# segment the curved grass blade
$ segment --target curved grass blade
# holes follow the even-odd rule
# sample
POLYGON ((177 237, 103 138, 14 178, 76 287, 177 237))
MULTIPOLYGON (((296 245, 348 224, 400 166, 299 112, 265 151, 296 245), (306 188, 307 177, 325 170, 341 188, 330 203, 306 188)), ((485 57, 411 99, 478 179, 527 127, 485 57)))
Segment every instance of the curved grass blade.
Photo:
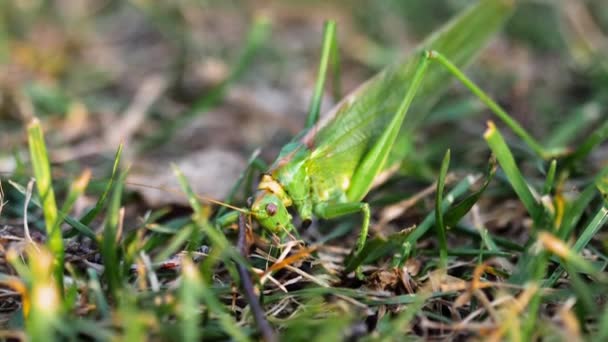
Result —
MULTIPOLYGON (((96 240, 97 236, 90 228, 82 223, 76 219, 62 212, 59 212, 60 217, 77 232, 79 232, 85 236, 92 239, 92 240, 96 240)), ((8 183, 15 188, 18 192, 24 196, 26 196, 26 189, 21 185, 9 180, 8 183)), ((36 198, 32 198, 29 202, 42 209, 42 204, 36 198)), ((68 232, 64 234, 64 237, 68 238, 74 235, 75 233, 68 232)))
POLYGON ((53 256, 53 272, 59 293, 63 293, 64 247, 57 206, 52 185, 52 178, 49 160, 43 133, 39 120, 35 118, 30 123, 27 128, 28 141, 32 166, 41 203, 44 216, 47 236, 47 244, 53 256))
POLYGON ((518 167, 512 154, 504 139, 492 121, 489 121, 487 130, 484 134, 484 137, 491 149, 496 156, 499 163, 506 175, 512 187, 526 208, 536 225, 539 225, 542 217, 542 210, 539 204, 534 197, 518 167))

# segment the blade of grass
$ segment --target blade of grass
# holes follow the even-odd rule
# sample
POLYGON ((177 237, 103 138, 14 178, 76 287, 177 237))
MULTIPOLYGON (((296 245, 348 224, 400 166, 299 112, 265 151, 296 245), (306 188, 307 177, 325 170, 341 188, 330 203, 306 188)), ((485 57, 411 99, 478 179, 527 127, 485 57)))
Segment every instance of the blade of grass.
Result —
POLYGON ((106 318, 110 318, 110 307, 105 297, 96 271, 91 268, 87 268, 87 272, 89 279, 88 288, 92 293, 96 305, 96 309, 102 317, 106 318))
POLYGON ((593 293, 589 287, 581 277, 578 273, 577 267, 573 265, 568 262, 563 262, 562 264, 569 276, 570 285, 576 295, 577 299, 577 303, 580 303, 581 308, 583 309, 582 316, 585 317, 585 314, 594 312, 596 306, 594 301, 591 295, 593 293))
POLYGON ((108 195, 112 189, 114 182, 120 163, 122 152, 123 146, 124 145, 120 144, 115 155, 111 175, 109 180, 104 191, 93 208, 86 213, 79 221, 85 225, 89 225, 97 216, 102 210, 108 195))
MULTIPOLYGON (((76 230, 86 236, 94 240, 97 238, 95 234, 89 227, 82 224, 81 222, 74 218, 61 212, 59 212, 60 217, 69 225, 76 230)), ((9 180, 8 183, 16 189, 19 193, 25 197, 28 191, 21 185, 9 180)), ((32 198, 29 202, 42 209, 42 204, 36 198, 32 198)), ((66 238, 71 236, 69 234, 65 234, 66 238)))
POLYGON ((548 195, 551 191, 554 185, 557 165, 557 160, 553 159, 550 164, 549 168, 543 188, 542 194, 544 195, 548 195))
POLYGON ((103 235, 101 239, 101 254, 104 265, 104 277, 107 283, 109 292, 112 298, 116 300, 119 298, 119 293, 122 287, 122 283, 124 275, 120 263, 119 255, 120 247, 120 239, 118 227, 119 227, 121 218, 120 212, 124 180, 128 172, 126 170, 119 178, 114 186, 108 209, 103 235))
MULTIPOLYGON (((476 177, 472 176, 468 176, 458 183, 454 187, 444 198, 442 202, 442 212, 445 212, 449 207, 458 197, 463 195, 476 181, 476 177)), ((413 232, 408 235, 406 242, 413 246, 414 246, 417 241, 432 227, 435 222, 435 212, 428 214, 422 222, 421 224, 416 227, 413 232)))
POLYGON ((598 341, 603 341, 608 340, 608 306, 606 306, 599 320, 599 330, 593 339, 593 340, 598 341))
POLYGON ((484 137, 497 159, 512 187, 526 208, 536 225, 539 225, 542 217, 542 210, 532 193, 519 169, 511 152, 504 139, 492 121, 489 121, 487 131, 484 133, 484 137))
POLYGON ((175 234, 171 240, 167 241, 163 244, 164 248, 154 257, 154 263, 158 263, 166 260, 181 249, 188 240, 193 234, 194 230, 199 230, 199 227, 195 224, 190 224, 181 229, 175 234))
POLYGON ((179 296, 181 310, 179 310, 179 317, 181 329, 181 337, 183 341, 199 341, 201 337, 200 334, 199 322, 201 321, 200 303, 201 297, 201 285, 202 280, 197 269, 190 259, 186 257, 183 261, 182 266, 182 272, 179 296))
POLYGON ((29 146, 31 161, 44 216, 47 236, 47 244, 53 256, 53 273, 59 293, 63 294, 64 252, 64 247, 62 233, 60 227, 60 221, 58 217, 58 211, 52 184, 52 178, 49 160, 42 129, 39 120, 35 118, 30 123, 27 128, 29 146))
POLYGON ((172 164, 173 171, 177 178, 182 190, 187 196, 190 205, 194 212, 192 219, 194 223, 189 231, 191 233, 188 237, 190 242, 187 249, 190 251, 197 249, 202 242, 204 237, 200 234, 204 231, 205 226, 209 225, 209 217, 210 211, 205 209, 200 203, 197 194, 193 191, 184 174, 180 171, 176 165, 172 164))
POLYGON ((576 253, 580 253, 585 247, 604 225, 608 219, 608 205, 605 201, 603 205, 597 212, 597 213, 592 220, 582 232, 579 236, 574 245, 573 244, 573 249, 576 253))
POLYGON ((199 282, 200 285, 201 295, 209 311, 218 317, 220 325, 229 336, 236 341, 240 341, 244 342, 249 341, 248 337, 243 333, 243 329, 239 326, 232 316, 224 310, 224 304, 219 301, 217 297, 209 287, 209 286, 205 280, 199 282))
MULTIPOLYGON (((608 219, 608 207, 605 201, 604 204, 599 209, 594 216, 589 224, 583 229, 582 233, 579 237, 575 243, 572 248, 573 253, 580 253, 597 233, 601 229, 608 219)), ((563 267, 558 267, 546 281, 545 284, 546 287, 553 287, 557 281, 562 275, 564 271, 563 267)))
POLYGON ((147 330, 146 324, 149 324, 150 320, 154 320, 154 317, 151 317, 149 313, 141 311, 137 306, 135 293, 125 293, 118 302, 118 316, 121 318, 119 323, 122 328, 121 334, 119 340, 128 341, 142 341, 146 340, 147 330))
POLYGON ((188 202, 194 212, 193 218, 202 216, 202 207, 196 195, 190 186, 185 176, 181 171, 175 164, 171 164, 174 173, 177 178, 180 185, 181 190, 185 193, 188 199, 188 202))
POLYGON ((30 299, 31 307, 28 314, 26 312, 26 331, 32 341, 45 341, 58 339, 57 328, 62 321, 61 304, 61 299, 62 295, 56 281, 54 273, 55 269, 53 266, 56 258, 51 251, 43 247, 35 248, 30 247, 28 250, 28 260, 31 277, 31 285, 30 299))
POLYGON ((604 167, 595 177, 594 181, 587 185, 577 198, 566 208, 562 222, 558 231, 558 236, 564 241, 573 232, 584 212, 597 194, 597 185, 608 173, 608 167, 604 167))
POLYGON ((305 127, 310 128, 318 121, 323 93, 328 67, 330 61, 331 55, 336 49, 334 46, 336 42, 336 23, 330 20, 325 23, 323 37, 323 45, 321 59, 319 66, 314 92, 310 102, 309 113, 306 122, 305 127))
POLYGON ((71 185, 68 194, 64 203, 59 213, 68 213, 72 208, 77 199, 83 194, 90 180, 91 176, 91 169, 86 169, 71 185))
POLYGON ((437 188, 435 202, 435 216, 436 224, 435 224, 439 238, 440 256, 439 268, 443 270, 447 270, 447 262, 448 254, 447 245, 446 228, 443 219, 443 211, 442 207, 443 199, 443 193, 445 186, 445 181, 450 161, 450 150, 448 149, 445 154, 442 162, 438 180, 437 183, 437 188))

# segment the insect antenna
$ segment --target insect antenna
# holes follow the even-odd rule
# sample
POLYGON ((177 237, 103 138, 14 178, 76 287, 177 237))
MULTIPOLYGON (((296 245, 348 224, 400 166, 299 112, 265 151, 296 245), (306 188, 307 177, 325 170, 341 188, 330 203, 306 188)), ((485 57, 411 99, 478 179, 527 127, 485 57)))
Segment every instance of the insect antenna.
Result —
MULTIPOLYGON (((142 183, 127 181, 124 183, 131 186, 154 189, 181 196, 186 196, 182 190, 174 188, 163 186, 156 186, 142 183)), ((200 200, 205 202, 222 206, 245 214, 250 214, 250 211, 212 198, 207 196, 200 195, 195 193, 195 197, 200 200)))
MULTIPOLYGON (((153 189, 170 193, 180 196, 185 196, 184 192, 179 189, 161 186, 157 186, 141 183, 129 181, 124 181, 125 184, 137 187, 153 189)), ((195 193, 194 195, 200 200, 209 203, 218 205, 237 211, 247 214, 250 214, 250 211, 239 207, 234 206, 224 202, 212 198, 207 196, 200 195, 195 193)), ((0 176, 10 176, 14 174, 12 172, 4 171, 0 171, 0 176)), ((99 179, 96 180, 99 181, 99 179)))

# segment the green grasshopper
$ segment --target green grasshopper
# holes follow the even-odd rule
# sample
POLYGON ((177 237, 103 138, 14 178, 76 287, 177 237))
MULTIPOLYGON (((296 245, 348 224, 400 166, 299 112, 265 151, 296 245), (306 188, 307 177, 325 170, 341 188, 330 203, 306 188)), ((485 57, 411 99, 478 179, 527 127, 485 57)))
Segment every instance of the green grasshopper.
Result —
POLYGON ((366 241, 370 219, 369 205, 362 200, 369 191, 376 176, 382 171, 408 112, 413 111, 422 116, 437 99, 447 86, 450 75, 454 75, 475 93, 494 110, 495 103, 458 70, 472 61, 477 52, 488 42, 513 10, 513 2, 504 0, 482 0, 454 19, 425 41, 405 60, 388 68, 361 86, 353 93, 341 101, 330 114, 321 121, 317 120, 319 109, 311 111, 309 120, 312 124, 282 149, 279 156, 262 178, 249 212, 260 225, 271 232, 282 235, 295 229, 289 208, 293 206, 304 224, 310 221, 315 216, 326 220, 349 214, 362 213, 363 218, 361 232, 354 250, 355 254, 361 251, 366 241), (430 60, 438 60, 444 68, 428 68, 430 60))

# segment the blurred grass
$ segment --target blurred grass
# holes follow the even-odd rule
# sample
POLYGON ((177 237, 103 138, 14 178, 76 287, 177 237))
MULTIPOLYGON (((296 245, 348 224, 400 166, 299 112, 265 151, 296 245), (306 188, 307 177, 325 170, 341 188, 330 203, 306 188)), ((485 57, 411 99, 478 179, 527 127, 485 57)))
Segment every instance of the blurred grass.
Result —
MULTIPOLYGON (((0 168, 3 191, 0 217, 0 336, 32 339, 144 340, 253 340, 259 337, 252 313, 239 290, 234 260, 248 265, 270 322, 285 340, 393 340, 398 337, 445 339, 496 338, 602 340, 608 335, 606 232, 606 112, 608 97, 605 38, 608 33, 608 12, 600 0, 563 2, 522 1, 500 39, 466 73, 547 150, 561 152, 544 161, 530 153, 530 140, 508 130, 514 125, 492 126, 483 134, 486 108, 462 86, 454 86, 411 141, 400 142, 405 159, 398 175, 369 195, 374 217, 369 243, 356 259, 347 259, 348 248, 355 242, 358 220, 319 222, 299 234, 317 249, 312 255, 297 242, 281 242, 256 230, 249 238, 252 253, 248 263, 234 248, 235 227, 212 220, 214 208, 200 202, 184 174, 174 170, 190 205, 151 208, 125 184, 127 166, 143 152, 104 145, 105 130, 121 129, 114 124, 146 75, 158 72, 169 81, 167 92, 151 105, 133 139, 138 144, 156 143, 153 153, 217 108, 237 114, 241 125, 262 111, 249 101, 236 100, 239 88, 256 96, 259 89, 292 88, 279 93, 291 105, 286 121, 302 120, 307 104, 336 101, 329 91, 313 93, 319 59, 323 19, 337 19, 343 89, 351 89, 471 2, 462 0, 389 1, 266 5, 246 1, 198 3, 102 2, 89 9, 62 2, 0 2, 0 168), (404 211, 383 227, 376 227, 390 204, 400 205, 404 211), (26 208, 34 244, 24 240, 22 208, 26 208), (223 72, 199 75, 206 64, 201 59, 216 61, 223 72), (38 189, 28 205, 25 185, 33 176, 38 189), (407 203, 437 179, 437 192, 407 203), (447 183, 446 149, 450 149, 449 168, 458 181, 447 183), (363 264, 366 278, 358 280, 348 273, 363 264), (306 256, 286 265, 281 262, 299 252, 306 256), (445 277, 435 276, 436 269, 446 269, 445 277), (33 114, 41 120, 29 124, 33 114)), ((244 132, 239 152, 246 155, 270 139, 251 143, 244 132)), ((256 171, 246 171, 239 183, 248 192, 256 171)), ((265 116, 261 126, 279 125, 277 116, 265 116)), ((159 152, 171 158, 189 147, 179 145, 175 152, 159 152)), ((270 157, 254 153, 250 164, 270 157)), ((245 196, 235 193, 234 202, 243 206, 245 196)), ((219 132, 208 139, 215 141, 227 134, 219 132)), ((259 101, 272 104, 271 97, 259 101)))

